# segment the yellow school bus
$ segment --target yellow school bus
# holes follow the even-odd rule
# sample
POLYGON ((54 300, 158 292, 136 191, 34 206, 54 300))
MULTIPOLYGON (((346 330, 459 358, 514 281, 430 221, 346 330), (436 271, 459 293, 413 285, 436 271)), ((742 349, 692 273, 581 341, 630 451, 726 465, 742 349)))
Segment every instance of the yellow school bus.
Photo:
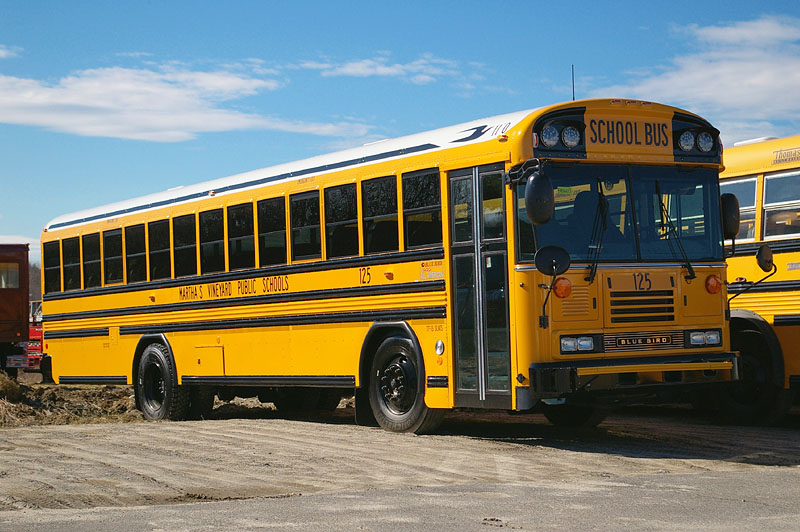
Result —
POLYGON ((256 396, 282 409, 332 408, 343 394, 355 392, 356 422, 398 431, 434 431, 448 409, 464 407, 528 411, 537 406, 556 424, 596 424, 616 402, 666 389, 707 387, 737 379, 737 355, 729 349, 722 217, 718 175, 722 167, 718 131, 702 118, 679 109, 645 101, 598 99, 565 103, 484 119, 163 192, 52 219, 42 233, 45 349, 55 382, 133 384, 138 407, 148 419, 204 417, 215 397, 256 396))
POLYGON ((734 255, 729 260, 729 290, 731 294, 731 323, 734 348, 741 351, 742 380, 717 398, 723 411, 738 421, 774 423, 780 420, 792 404, 794 393, 800 385, 800 358, 796 347, 800 342, 800 208, 800 135, 779 139, 758 139, 741 143, 724 151, 725 170, 721 175, 721 190, 736 195, 741 209, 741 225, 735 240, 734 255), (766 243, 773 253, 775 270, 764 273, 754 265, 751 257, 766 243))

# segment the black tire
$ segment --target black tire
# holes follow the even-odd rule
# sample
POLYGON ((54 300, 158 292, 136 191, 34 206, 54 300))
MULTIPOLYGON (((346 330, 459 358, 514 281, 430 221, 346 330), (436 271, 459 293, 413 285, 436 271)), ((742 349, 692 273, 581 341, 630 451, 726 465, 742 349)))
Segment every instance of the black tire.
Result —
POLYGON ((392 337, 384 340, 378 348, 372 361, 369 383, 369 395, 371 408, 379 425, 386 430, 394 432, 412 432, 418 434, 432 433, 438 428, 446 412, 442 409, 431 409, 426 406, 424 400, 425 381, 423 368, 419 357, 411 341, 405 338, 392 337))
POLYGON ((167 419, 175 421, 185 419, 188 412, 189 394, 185 386, 179 386, 177 382, 177 372, 171 355, 166 346, 159 344, 150 344, 145 348, 138 365, 138 373, 135 385, 136 402, 145 418, 149 420, 158 420, 167 419))
POLYGON ((18 375, 18 368, 5 368, 4 370, 7 376, 11 379, 17 379, 18 375))
POLYGON ((717 405, 724 420, 729 423, 747 425, 759 424, 764 425, 775 424, 783 418, 792 405, 792 392, 783 387, 783 374, 773 361, 769 346, 760 331, 748 330, 732 331, 732 348, 740 352, 740 381, 721 387, 716 397, 717 405))
POLYGON ((213 389, 201 386, 194 386, 189 389, 189 405, 187 414, 187 418, 193 420, 198 420, 209 419, 213 408, 216 395, 213 389))
POLYGON ((607 416, 609 412, 607 408, 595 406, 587 406, 579 405, 566 404, 562 405, 543 405, 542 411, 545 416, 553 425, 563 427, 581 427, 590 428, 595 427, 601 423, 607 416))

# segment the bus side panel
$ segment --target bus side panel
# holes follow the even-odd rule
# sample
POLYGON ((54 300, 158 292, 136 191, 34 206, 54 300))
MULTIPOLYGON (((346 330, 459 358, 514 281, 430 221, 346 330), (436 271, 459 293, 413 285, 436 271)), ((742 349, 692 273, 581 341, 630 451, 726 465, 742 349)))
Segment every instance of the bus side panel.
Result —
POLYGON ((132 361, 138 338, 124 338, 115 343, 106 335, 97 337, 54 339, 46 341, 46 351, 51 357, 53 375, 57 382, 60 377, 125 377, 127 382, 131 384, 132 372, 132 361))
POLYGON ((451 362, 453 355, 451 344, 449 338, 446 319, 438 319, 434 320, 412 320, 408 322, 417 337, 422 353, 426 375, 426 385, 432 382, 430 378, 434 377, 434 382, 439 381, 443 378, 447 379, 448 387, 426 386, 425 397, 425 403, 430 408, 453 408, 455 399, 455 378, 452 372, 451 362), (440 339, 445 346, 445 352, 438 356, 435 351, 436 344, 440 339))
POLYGON ((800 345, 800 326, 780 326, 773 328, 779 340, 783 354, 784 366, 784 386, 787 390, 790 386, 789 382, 791 376, 796 376, 800 375, 800 357, 796 356, 797 350, 797 346, 800 345))

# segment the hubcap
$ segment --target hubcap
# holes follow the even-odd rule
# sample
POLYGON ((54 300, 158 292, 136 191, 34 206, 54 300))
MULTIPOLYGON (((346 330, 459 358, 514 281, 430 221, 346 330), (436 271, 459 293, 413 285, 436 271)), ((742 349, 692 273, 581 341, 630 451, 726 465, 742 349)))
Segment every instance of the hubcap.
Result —
POLYGON ((417 395, 416 372, 413 363, 404 355, 389 362, 382 372, 380 379, 380 391, 388 408, 395 413, 400 414, 408 412, 413 406, 417 395))
POLYGON ((166 394, 166 387, 160 363, 155 362, 147 366, 143 378, 143 384, 145 399, 150 408, 154 410, 160 409, 163 404, 166 394))

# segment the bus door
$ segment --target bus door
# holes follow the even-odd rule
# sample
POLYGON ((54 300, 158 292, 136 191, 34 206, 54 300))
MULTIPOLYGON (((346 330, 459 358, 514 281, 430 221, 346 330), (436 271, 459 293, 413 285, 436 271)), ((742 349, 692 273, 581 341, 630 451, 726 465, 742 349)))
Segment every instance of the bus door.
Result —
POLYGON ((503 175, 503 165, 492 165, 459 170, 449 173, 450 195, 450 224, 451 232, 453 317, 456 378, 456 407, 511 408, 507 262, 503 175))

